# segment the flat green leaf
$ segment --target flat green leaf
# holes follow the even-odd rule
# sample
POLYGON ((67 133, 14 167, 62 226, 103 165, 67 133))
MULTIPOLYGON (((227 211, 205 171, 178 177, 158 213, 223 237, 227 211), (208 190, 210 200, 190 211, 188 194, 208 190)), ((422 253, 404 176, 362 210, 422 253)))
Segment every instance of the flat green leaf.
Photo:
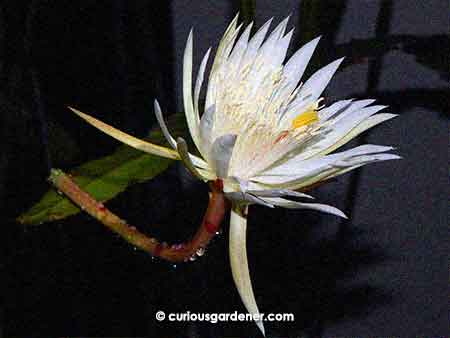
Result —
MULTIPOLYGON (((76 183, 95 198, 102 202, 108 201, 124 190, 130 185, 147 181, 153 178, 166 169, 174 161, 169 159, 147 154, 128 146, 122 145, 112 154, 96 160, 90 161, 70 171, 76 183)), ((43 196, 39 202, 17 218, 17 221, 23 224, 36 224, 63 219, 69 216, 79 213, 80 209, 64 196, 58 194, 55 190, 51 189, 43 196)), ((167 122, 169 128, 174 137, 188 135, 184 114, 175 114, 170 117, 167 122)), ((167 145, 159 128, 153 128, 146 140, 153 143, 167 145)))

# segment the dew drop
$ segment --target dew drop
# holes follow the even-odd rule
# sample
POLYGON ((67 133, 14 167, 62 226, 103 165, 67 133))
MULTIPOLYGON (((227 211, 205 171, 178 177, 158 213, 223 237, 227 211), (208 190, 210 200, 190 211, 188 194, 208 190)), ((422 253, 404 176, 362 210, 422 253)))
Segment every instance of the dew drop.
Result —
POLYGON ((206 250, 204 249, 206 248, 201 247, 197 249, 196 254, 196 255, 200 257, 204 255, 206 250))
POLYGON ((195 254, 193 255, 189 258, 190 261, 194 261, 198 258, 197 257, 195 254))
POLYGON ((176 269, 177 267, 176 263, 175 265, 174 263, 172 266, 173 269, 176 269))

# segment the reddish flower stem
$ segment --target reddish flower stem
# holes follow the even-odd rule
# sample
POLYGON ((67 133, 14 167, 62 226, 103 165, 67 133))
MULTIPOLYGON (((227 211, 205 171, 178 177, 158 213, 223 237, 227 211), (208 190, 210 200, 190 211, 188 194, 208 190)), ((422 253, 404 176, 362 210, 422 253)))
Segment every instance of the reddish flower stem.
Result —
POLYGON ((100 202, 96 200, 89 194, 81 189, 71 178, 71 177, 60 170, 52 169, 49 181, 60 191, 66 195, 69 199, 83 210, 98 220, 111 230, 119 235, 132 245, 145 251, 153 256, 162 258, 171 262, 179 262, 188 261, 198 250, 207 246, 209 242, 219 230, 226 211, 229 207, 223 193, 223 185, 221 180, 210 181, 209 184, 211 191, 209 195, 209 203, 201 224, 191 240, 187 242, 170 246, 144 234, 110 211, 100 202))

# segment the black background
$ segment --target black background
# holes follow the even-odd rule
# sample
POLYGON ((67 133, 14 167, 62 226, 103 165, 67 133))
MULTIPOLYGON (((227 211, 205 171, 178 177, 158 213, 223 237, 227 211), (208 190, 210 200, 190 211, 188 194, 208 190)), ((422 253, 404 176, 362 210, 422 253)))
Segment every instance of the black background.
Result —
MULTIPOLYGON (((83 122, 65 108, 68 103, 134 135, 144 136, 154 121, 150 102, 157 96, 166 112, 181 111, 181 56, 189 28, 195 26, 195 65, 209 45, 215 46, 240 4, 230 1, 11 1, 0 2, 0 126, 3 148, 0 154, 0 208, 5 255, 1 265, 3 288, 3 333, 4 337, 49 336, 251 337, 260 335, 254 323, 157 323, 155 312, 246 312, 233 285, 227 254, 227 222, 222 236, 211 245, 206 255, 197 261, 172 267, 132 248, 85 214, 64 221, 33 226, 18 225, 13 219, 36 202, 49 187, 46 180, 50 166, 67 169, 112 152, 119 144, 83 122)), ((261 312, 294 312, 295 323, 266 323, 267 335, 275 337, 387 337, 448 337, 448 236, 447 225, 448 179, 447 143, 448 139, 448 3, 444 1, 352 1, 316 1, 316 29, 324 35, 313 68, 344 55, 351 55, 328 88, 326 103, 353 96, 377 98, 380 104, 391 104, 390 112, 401 116, 378 127, 358 141, 397 146, 404 160, 372 165, 311 192, 319 201, 338 206, 352 215, 349 222, 311 212, 252 207, 249 220, 248 251, 252 279, 261 312)), ((135 225, 171 242, 187 238, 199 223, 207 202, 207 187, 193 179, 177 164, 156 179, 129 189, 107 205, 135 225)), ((257 1, 256 27, 273 15, 276 22, 292 12, 291 26, 297 26, 292 51, 315 34, 305 30, 306 1, 257 1)))

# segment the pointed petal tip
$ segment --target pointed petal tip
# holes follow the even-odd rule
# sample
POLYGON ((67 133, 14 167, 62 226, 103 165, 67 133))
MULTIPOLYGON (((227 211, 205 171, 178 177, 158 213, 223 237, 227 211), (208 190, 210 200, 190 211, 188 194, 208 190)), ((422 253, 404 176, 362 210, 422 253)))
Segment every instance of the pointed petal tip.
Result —
POLYGON ((346 57, 344 57, 346 56, 342 57, 334 61, 334 64, 335 62, 337 66, 335 67, 339 67, 346 57))
POLYGON ((348 220, 349 218, 345 213, 341 213, 343 214, 337 215, 343 218, 344 219, 348 220))
POLYGON ((393 160, 400 160, 405 158, 399 155, 393 154, 391 155, 393 156, 388 159, 393 160))

